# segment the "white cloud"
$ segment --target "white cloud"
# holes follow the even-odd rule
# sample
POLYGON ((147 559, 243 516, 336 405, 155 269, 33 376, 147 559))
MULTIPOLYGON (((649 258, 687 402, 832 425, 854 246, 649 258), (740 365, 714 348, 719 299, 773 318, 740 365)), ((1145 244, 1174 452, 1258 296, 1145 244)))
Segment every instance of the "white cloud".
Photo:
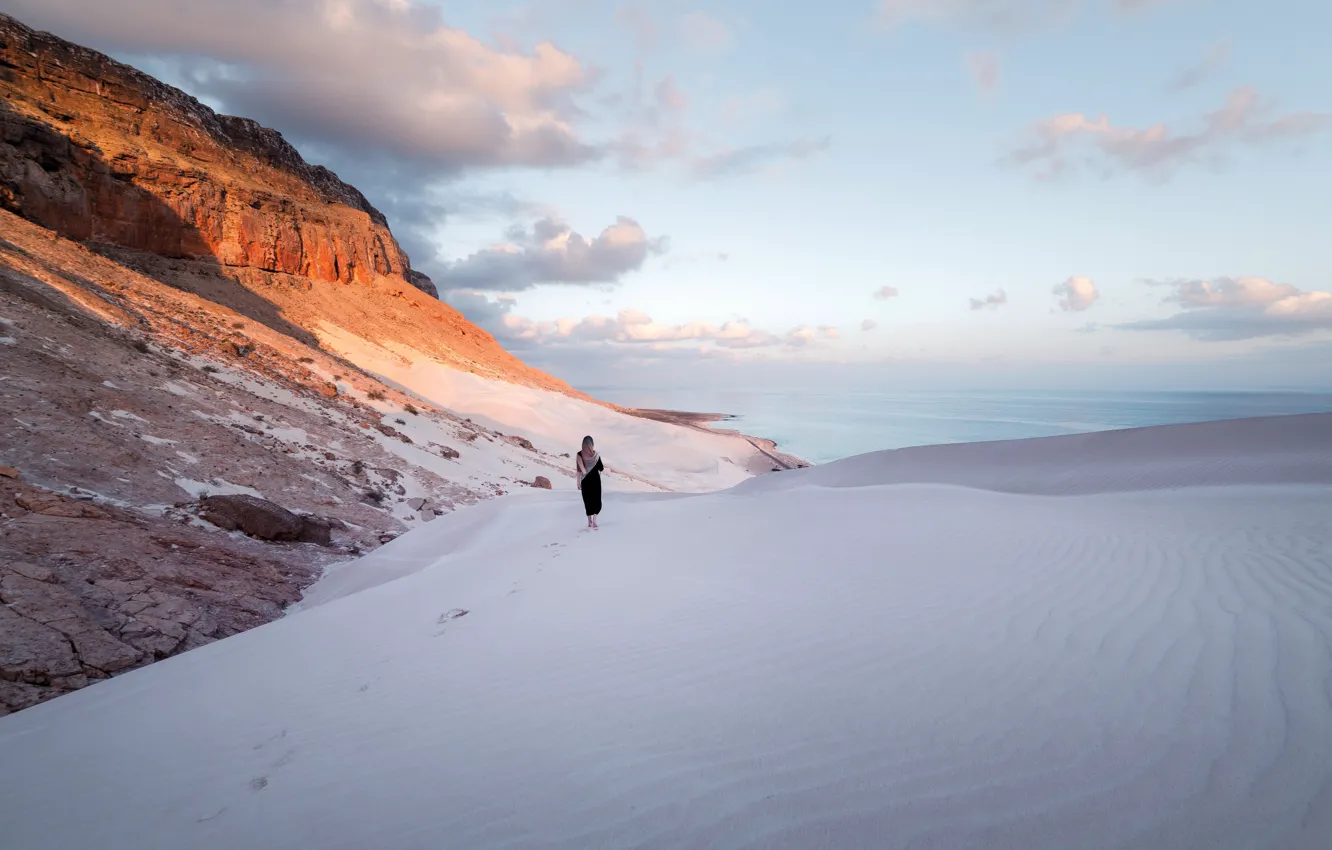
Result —
POLYGON ((493 46, 444 23, 439 7, 409 0, 236 0, 124 0, 90 3, 79 0, 10 0, 7 11, 68 38, 124 52, 174 57, 187 61, 191 90, 222 102, 229 112, 253 117, 292 136, 355 151, 370 151, 415 159, 450 170, 492 166, 557 166, 578 164, 601 156, 599 148, 584 141, 574 124, 583 114, 575 99, 592 88, 596 76, 574 56, 545 41, 528 51, 493 46))
POLYGON ((1165 301, 1183 307, 1182 312, 1163 319, 1138 321, 1117 326, 1129 330, 1165 330, 1180 331, 1200 340, 1236 340, 1270 336, 1293 336, 1321 331, 1332 331, 1332 293, 1321 291, 1302 291, 1290 284, 1277 283, 1260 277, 1222 277, 1210 281, 1188 280, 1152 283, 1174 290, 1165 301))
POLYGON ((1035 123, 1028 131, 1029 141, 1008 155, 1006 160, 1021 167, 1035 166, 1035 176, 1048 180, 1075 169, 1074 163, 1084 159, 1107 172, 1122 169, 1164 177, 1181 166, 1223 153, 1228 147, 1241 143, 1254 146, 1315 133, 1332 127, 1332 113, 1308 112, 1277 114, 1274 105, 1247 86, 1233 90, 1222 107, 1204 116, 1197 130, 1179 135, 1162 123, 1143 128, 1114 126, 1106 116, 1091 118, 1082 113, 1061 114, 1035 123))
POLYGON ((867 332, 875 330, 878 326, 878 322, 873 319, 864 319, 860 325, 862 332, 867 332))
MULTIPOLYGON (((616 316, 591 315, 581 319, 533 320, 503 311, 489 327, 500 339, 547 345, 609 344, 639 347, 667 346, 679 343, 702 344, 730 349, 791 348, 805 346, 819 335, 814 329, 802 326, 780 336, 754 327, 745 321, 739 320, 716 324, 700 321, 677 324, 658 323, 640 309, 622 309, 616 316)), ((477 306, 476 314, 494 317, 497 311, 494 306, 477 306)))
POLYGON ((729 175, 754 172, 775 161, 806 159, 825 151, 830 147, 831 139, 827 137, 819 140, 806 139, 784 144, 767 144, 725 149, 719 152, 695 158, 690 169, 697 178, 715 178, 729 175))
POLYGON ((888 300, 899 296, 899 290, 892 286, 885 285, 881 287, 873 293, 873 297, 877 300, 888 300))
POLYGON ((1008 298, 1005 291, 1001 288, 994 293, 986 296, 981 299, 973 298, 969 299, 970 309, 976 311, 991 308, 996 308, 1007 303, 1008 298))
POLYGON ((817 329, 824 339, 836 339, 840 338, 840 330, 835 326, 821 325, 817 329))
POLYGON ((584 238, 560 220, 545 218, 535 223, 531 231, 514 230, 509 233, 510 241, 494 245, 444 267, 436 282, 441 288, 495 291, 519 291, 544 283, 594 284, 618 282, 622 276, 641 267, 650 255, 664 253, 670 245, 665 237, 651 239, 635 220, 622 216, 593 239, 584 238))
POLYGON ((1059 307, 1066 312, 1079 312, 1087 310, 1099 297, 1099 292, 1091 279, 1084 276, 1074 276, 1053 288, 1053 294, 1060 296, 1059 307))
POLYGON ((994 93, 999 87, 1001 75, 1001 58, 997 52, 987 51, 969 54, 967 58, 967 66, 979 91, 983 94, 988 95, 994 93))

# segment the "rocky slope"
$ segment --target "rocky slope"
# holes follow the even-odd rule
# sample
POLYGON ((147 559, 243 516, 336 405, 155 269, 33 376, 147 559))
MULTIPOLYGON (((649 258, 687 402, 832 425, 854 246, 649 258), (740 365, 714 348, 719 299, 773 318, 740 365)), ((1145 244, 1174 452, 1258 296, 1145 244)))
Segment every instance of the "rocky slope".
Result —
POLYGON ((0 715, 274 619, 328 563, 360 553, 443 511, 515 488, 570 479, 567 461, 399 391, 319 346, 317 334, 331 327, 388 344, 400 343, 462 371, 577 396, 567 385, 522 363, 435 296, 429 280, 413 270, 382 217, 360 193, 323 168, 307 164, 278 134, 246 120, 217 115, 193 99, 127 66, 0 16, 0 715))

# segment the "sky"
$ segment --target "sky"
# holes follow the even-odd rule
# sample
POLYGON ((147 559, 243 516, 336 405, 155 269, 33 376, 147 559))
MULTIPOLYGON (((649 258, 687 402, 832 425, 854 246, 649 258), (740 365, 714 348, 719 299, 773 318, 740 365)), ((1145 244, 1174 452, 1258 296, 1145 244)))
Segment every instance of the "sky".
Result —
POLYGON ((742 1, 695 4, 553 0, 432 3, 410 0, 0 0, 0 9, 31 25, 106 51, 190 92, 219 111, 249 116, 281 131, 309 160, 328 164, 387 214, 398 240, 449 301, 525 359, 579 385, 757 379, 1075 386, 1332 387, 1332 84, 1332 4, 1316 0, 839 0, 815 4, 742 1))

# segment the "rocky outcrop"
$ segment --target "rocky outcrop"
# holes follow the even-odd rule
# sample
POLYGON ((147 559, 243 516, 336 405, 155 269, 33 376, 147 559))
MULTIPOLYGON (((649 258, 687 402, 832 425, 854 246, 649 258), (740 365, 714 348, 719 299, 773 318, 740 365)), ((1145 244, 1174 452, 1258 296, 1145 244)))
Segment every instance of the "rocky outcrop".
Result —
POLYGON ((0 668, 0 715, 16 711, 129 669, 196 647, 276 618, 317 573, 319 560, 291 558, 295 551, 267 556, 258 550, 266 544, 245 541, 255 550, 247 552, 209 539, 213 533, 44 490, 4 476, 0 480, 0 668))
POLYGON ((296 514, 270 501, 250 495, 230 495, 210 496, 200 500, 200 517, 226 530, 238 530, 260 540, 305 542, 330 545, 332 524, 329 520, 296 514))
POLYGON ((378 277, 395 277, 437 297, 431 279, 413 270, 383 217, 359 192, 325 168, 308 164, 280 134, 248 119, 219 115, 186 94, 99 53, 28 28, 0 14, 0 206, 81 242, 101 242, 167 257, 212 259, 225 266, 304 276, 313 280, 367 283, 378 277))
POLYGON ((535 488, 548 490, 552 489, 552 483, 546 476, 536 476, 531 486, 535 488))

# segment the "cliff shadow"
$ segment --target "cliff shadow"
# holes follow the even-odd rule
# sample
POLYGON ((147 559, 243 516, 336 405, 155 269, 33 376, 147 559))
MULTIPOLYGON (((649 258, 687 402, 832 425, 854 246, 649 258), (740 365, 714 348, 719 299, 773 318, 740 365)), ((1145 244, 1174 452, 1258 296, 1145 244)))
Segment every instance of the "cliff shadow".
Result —
MULTIPOLYGON (((226 266, 212 253, 198 228, 155 194, 134 182, 139 161, 131 156, 110 160, 96 143, 79 135, 73 137, 51 123, 18 112, 0 97, 0 207, 78 243, 116 263, 177 290, 190 293, 315 348, 321 347, 315 335, 283 317, 280 307, 240 281, 241 270, 226 266)), ((106 287, 30 253, 29 260, 72 282, 106 294, 106 287)))

